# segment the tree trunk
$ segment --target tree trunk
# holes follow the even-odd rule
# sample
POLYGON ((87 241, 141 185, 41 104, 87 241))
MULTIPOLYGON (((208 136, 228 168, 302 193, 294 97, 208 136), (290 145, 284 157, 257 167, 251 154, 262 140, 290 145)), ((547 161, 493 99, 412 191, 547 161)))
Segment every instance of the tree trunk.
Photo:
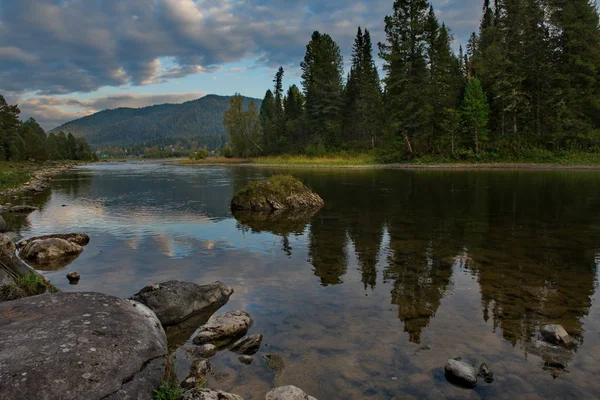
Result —
POLYGON ((414 152, 408 136, 407 134, 403 134, 408 149, 412 156, 413 155, 414 157, 414 152))

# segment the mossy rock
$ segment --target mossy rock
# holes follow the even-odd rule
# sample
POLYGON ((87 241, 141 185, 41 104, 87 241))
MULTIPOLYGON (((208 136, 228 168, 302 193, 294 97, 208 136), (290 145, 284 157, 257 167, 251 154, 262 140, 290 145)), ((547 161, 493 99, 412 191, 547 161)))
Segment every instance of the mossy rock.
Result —
POLYGON ((250 183, 247 187, 236 194, 232 200, 231 205, 232 211, 242 211, 279 212, 286 210, 295 210, 318 209, 324 205, 324 201, 320 196, 313 192, 301 182, 291 176, 278 175, 272 177, 265 181, 250 183))

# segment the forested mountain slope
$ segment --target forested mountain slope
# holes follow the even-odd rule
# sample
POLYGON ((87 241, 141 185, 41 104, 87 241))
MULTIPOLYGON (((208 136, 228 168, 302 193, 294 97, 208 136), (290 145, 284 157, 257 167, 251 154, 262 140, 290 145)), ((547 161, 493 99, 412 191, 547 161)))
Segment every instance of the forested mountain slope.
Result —
MULTIPOLYGON (((107 147, 111 146, 122 147, 155 142, 165 138, 177 138, 192 137, 200 139, 204 138, 208 146, 214 141, 221 141, 227 134, 223 124, 223 117, 225 112, 229 107, 229 96, 208 95, 199 99, 179 104, 165 104, 139 108, 120 108, 102 111, 95 114, 66 123, 50 131, 56 133, 61 131, 69 132, 76 136, 85 138, 89 144, 95 147, 107 147)), ((247 98, 243 98, 246 108, 250 101, 254 101, 259 108, 262 100, 247 98)))

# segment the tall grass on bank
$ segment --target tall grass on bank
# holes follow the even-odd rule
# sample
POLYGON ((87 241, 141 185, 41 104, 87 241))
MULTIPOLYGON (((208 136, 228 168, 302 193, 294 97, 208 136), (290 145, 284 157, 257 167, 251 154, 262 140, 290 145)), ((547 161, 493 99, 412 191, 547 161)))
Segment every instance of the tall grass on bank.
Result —
POLYGON ((32 172, 35 168, 34 166, 28 163, 6 162, 0 162, 0 191, 2 191, 18 187, 30 180, 32 172))

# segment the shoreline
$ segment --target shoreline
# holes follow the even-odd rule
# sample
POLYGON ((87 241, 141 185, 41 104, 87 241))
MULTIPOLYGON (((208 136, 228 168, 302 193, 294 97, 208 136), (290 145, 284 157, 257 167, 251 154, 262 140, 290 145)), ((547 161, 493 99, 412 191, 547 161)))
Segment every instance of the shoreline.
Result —
POLYGON ((362 169, 417 170, 600 170, 600 165, 555 164, 521 163, 489 163, 473 164, 469 163, 427 164, 396 163, 392 164, 371 164, 363 165, 341 164, 322 164, 316 163, 312 164, 306 163, 300 164, 239 162, 239 163, 208 162, 186 163, 178 162, 181 160, 166 161, 162 160, 161 165, 191 166, 189 167, 202 166, 235 167, 283 168, 302 168, 327 169, 331 168, 336 169, 362 169))
POLYGON ((28 192, 36 192, 38 193, 43 191, 49 187, 49 182, 53 176, 67 171, 80 164, 78 163, 71 163, 57 162, 50 165, 43 165, 33 168, 29 180, 18 186, 0 191, 0 197, 22 194, 28 192))

